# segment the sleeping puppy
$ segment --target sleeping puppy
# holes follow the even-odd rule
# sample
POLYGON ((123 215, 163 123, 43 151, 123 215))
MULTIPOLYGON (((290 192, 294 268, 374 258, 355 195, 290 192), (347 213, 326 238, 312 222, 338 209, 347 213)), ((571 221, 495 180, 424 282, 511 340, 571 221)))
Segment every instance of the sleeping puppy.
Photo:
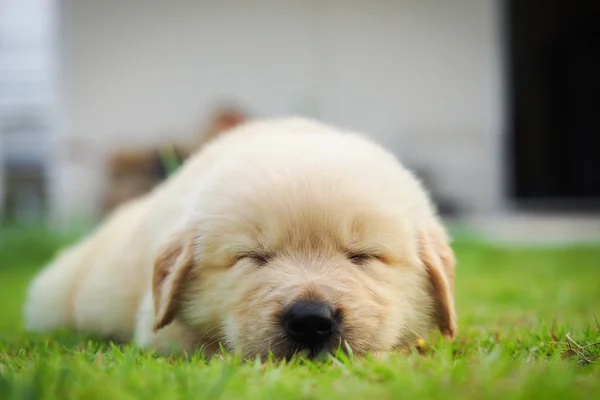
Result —
POLYGON ((344 342, 357 354, 407 349, 435 326, 447 337, 455 336, 456 324, 453 296, 455 258, 431 201, 419 182, 387 151, 359 135, 303 119, 276 119, 244 123, 211 143, 189 159, 178 172, 147 195, 122 205, 92 235, 65 251, 36 277, 29 289, 25 310, 27 327, 38 332, 62 326, 126 341, 135 340, 139 345, 163 352, 201 348, 209 355, 218 350, 220 345, 249 357, 271 353, 281 359, 302 351, 313 355, 335 351, 344 342))

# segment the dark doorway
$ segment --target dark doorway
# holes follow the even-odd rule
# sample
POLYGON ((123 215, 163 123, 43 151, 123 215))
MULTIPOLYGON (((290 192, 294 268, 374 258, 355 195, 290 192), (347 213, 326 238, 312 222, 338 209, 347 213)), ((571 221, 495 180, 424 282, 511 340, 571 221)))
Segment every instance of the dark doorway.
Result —
POLYGON ((581 209, 586 208, 600 209, 600 0, 508 0, 508 11, 509 99, 511 119, 508 152, 510 163, 510 191, 517 204, 526 206, 581 209))

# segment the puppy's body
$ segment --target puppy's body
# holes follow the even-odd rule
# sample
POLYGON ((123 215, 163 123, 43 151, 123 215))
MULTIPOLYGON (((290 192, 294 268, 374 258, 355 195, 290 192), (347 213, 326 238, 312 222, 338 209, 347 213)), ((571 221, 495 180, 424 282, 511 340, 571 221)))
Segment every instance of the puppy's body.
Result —
POLYGON ((303 119, 284 119, 247 123, 216 140, 186 162, 179 172, 146 196, 123 205, 88 238, 64 252, 32 282, 26 309, 27 326, 34 331, 65 326, 113 337, 165 351, 175 348, 192 349, 203 345, 209 353, 220 342, 249 356, 271 352, 284 357, 298 350, 330 351, 345 339, 356 352, 385 351, 410 344, 436 324, 449 337, 455 333, 453 298, 454 258, 428 197, 417 181, 390 154, 362 137, 303 119), (308 315, 326 323, 326 334, 308 340, 306 334, 312 325, 298 325, 298 311, 313 310, 316 303, 325 310, 308 315))

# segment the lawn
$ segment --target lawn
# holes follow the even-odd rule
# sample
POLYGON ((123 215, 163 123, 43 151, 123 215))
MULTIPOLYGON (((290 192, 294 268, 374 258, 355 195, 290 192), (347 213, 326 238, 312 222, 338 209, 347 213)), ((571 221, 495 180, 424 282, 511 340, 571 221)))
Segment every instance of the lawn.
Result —
POLYGON ((454 343, 448 343, 432 334, 427 350, 407 356, 392 355, 384 359, 340 357, 318 362, 298 360, 285 364, 262 360, 243 362, 231 356, 206 361, 199 353, 165 358, 130 346, 118 346, 67 332, 59 332, 42 337, 23 333, 21 310, 28 280, 69 238, 50 234, 38 229, 0 229, 0 399, 100 399, 269 398, 273 399, 318 398, 331 399, 454 398, 467 399, 600 398, 600 360, 593 362, 600 354, 600 326, 594 316, 600 317, 600 245, 584 245, 544 249, 500 247, 464 239, 454 243, 459 262, 456 288, 460 333, 454 343))

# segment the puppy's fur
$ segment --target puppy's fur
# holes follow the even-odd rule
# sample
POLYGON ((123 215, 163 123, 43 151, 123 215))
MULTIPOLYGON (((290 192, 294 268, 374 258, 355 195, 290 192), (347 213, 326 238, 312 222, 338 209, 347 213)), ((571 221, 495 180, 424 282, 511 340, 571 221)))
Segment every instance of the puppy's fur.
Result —
POLYGON ((341 319, 339 331, 329 343, 311 351, 330 352, 345 340, 356 354, 407 348, 436 325, 446 337, 454 337, 456 329, 454 302, 454 256, 430 199, 418 181, 388 152, 359 135, 303 119, 278 119, 246 123, 211 143, 187 161, 180 171, 147 195, 121 206, 92 235, 65 251, 30 284, 26 308, 27 328, 38 331, 66 326, 127 341, 136 340, 140 345, 162 351, 203 347, 208 354, 218 349, 218 342, 247 356, 273 354, 283 358, 303 349, 287 337, 280 318, 287 308, 301 300, 317 301, 332 306, 341 319))

